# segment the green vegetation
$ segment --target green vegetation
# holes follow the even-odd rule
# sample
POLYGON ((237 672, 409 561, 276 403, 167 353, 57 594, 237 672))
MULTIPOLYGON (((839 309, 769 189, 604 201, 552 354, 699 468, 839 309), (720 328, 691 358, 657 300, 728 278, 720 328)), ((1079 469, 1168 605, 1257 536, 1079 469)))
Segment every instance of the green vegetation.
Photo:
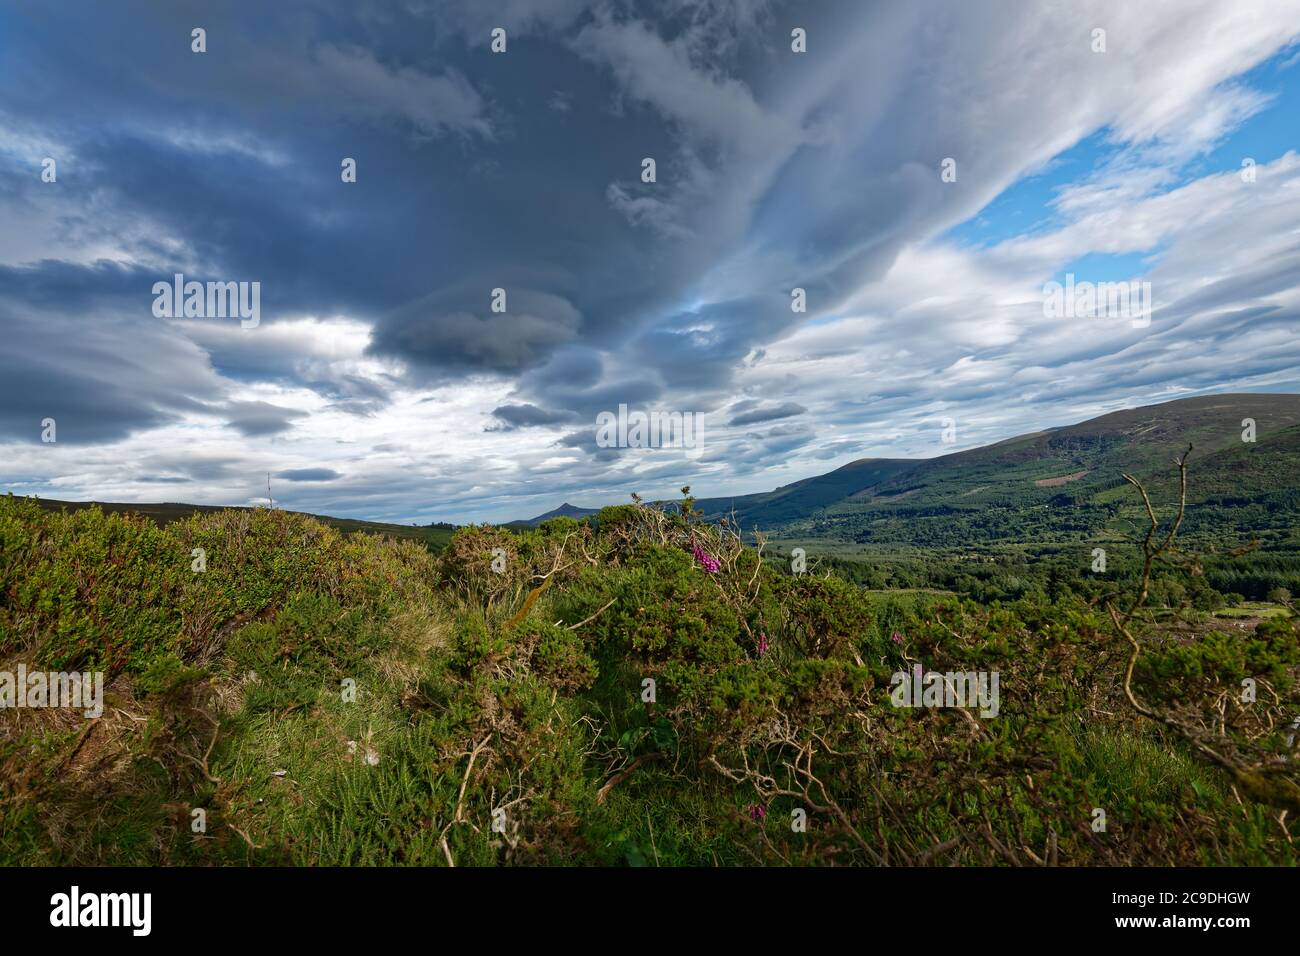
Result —
MULTIPOLYGON (((168 523, 104 510, 53 511, 11 496, 0 501, 0 668, 104 669, 108 701, 100 720, 53 708, 0 710, 0 862, 21 864, 596 865, 1296 864, 1296 764, 1286 748, 1287 727, 1299 711, 1300 635, 1286 604, 1219 625, 1194 603, 1203 579, 1163 559, 1130 625, 1142 638, 1131 689, 1158 720, 1142 716, 1123 691, 1132 648, 1104 607, 1141 577, 1133 550, 1103 582, 1032 581, 1012 599, 857 584, 858 562, 814 561, 804 576, 746 544, 731 524, 706 523, 690 497, 669 511, 639 504, 606 508, 592 519, 555 518, 534 529, 460 528, 437 555, 420 543, 334 529, 308 516, 262 509, 194 514, 168 523), (1001 710, 891 707, 891 676, 920 663, 927 671, 997 671, 1001 710), (1259 685, 1254 703, 1240 702, 1244 677, 1259 685), (1207 738, 1233 765, 1204 759, 1207 738), (206 571, 192 571, 196 547, 206 554, 206 571), (1099 807, 1108 827, 1092 828, 1099 807)), ((899 559, 924 569, 931 557, 920 551, 899 559)))
MULTIPOLYGON (((124 503, 72 502, 49 499, 34 499, 40 507, 57 511, 74 511, 92 507, 108 513, 135 514, 151 518, 161 526, 196 515, 232 511, 256 511, 261 509, 251 508, 233 508, 175 503, 128 504, 124 503)), ((307 515, 329 526, 345 532, 360 531, 423 544, 435 553, 447 544, 455 530, 455 526, 447 523, 438 523, 422 526, 393 524, 317 515, 307 515)))
POLYGON ((858 462, 809 482, 839 488, 849 474, 871 475, 871 482, 797 517, 777 516, 765 504, 737 514, 742 527, 749 528, 752 518, 780 518, 759 523, 782 553, 803 546, 810 560, 869 588, 936 588, 950 590, 982 602, 1014 600, 1037 591, 1056 598, 1066 589, 1092 599, 1117 583, 1131 584, 1137 567, 1135 537, 1145 528, 1146 514, 1124 474, 1140 478, 1156 500, 1171 500, 1177 493, 1168 465, 1184 447, 1195 445, 1194 478, 1179 539, 1202 556, 1196 574, 1162 573, 1152 602, 1160 606, 1188 606, 1210 612, 1248 600, 1282 605, 1300 590, 1300 492, 1292 477, 1300 471, 1300 397, 1289 395, 1229 395, 1190 399, 1116 413, 1069 427, 1043 432, 898 468, 898 462, 858 462), (1107 570, 1094 571, 1095 548, 1106 550, 1107 570), (1243 421, 1255 422, 1253 441, 1243 441, 1243 421))

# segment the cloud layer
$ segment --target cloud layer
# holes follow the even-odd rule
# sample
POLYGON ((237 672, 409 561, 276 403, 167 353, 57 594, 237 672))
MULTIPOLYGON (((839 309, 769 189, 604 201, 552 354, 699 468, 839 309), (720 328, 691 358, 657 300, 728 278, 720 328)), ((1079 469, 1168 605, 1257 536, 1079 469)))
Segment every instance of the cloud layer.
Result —
POLYGON ((300 0, 162 9, 141 0, 108 6, 86 2, 56 18, 26 4, 0 12, 0 84, 32 92, 0 101, 0 477, 8 490, 54 497, 149 501, 258 502, 272 473, 288 508, 402 521, 502 519, 541 512, 566 499, 582 504, 667 494, 687 481, 704 495, 760 491, 859 458, 941 454, 940 422, 954 419, 960 448, 1132 405, 1214 390, 1299 390, 1300 174, 1295 128, 1300 0, 1051 3, 1013 10, 996 1, 898 4, 572 0, 334 5, 300 0), (707 413, 705 454, 597 447, 595 416, 619 407, 707 413), (150 288, 179 272, 198 281, 260 282, 262 320, 254 329, 220 318, 155 319, 150 288), (1069 271, 1081 279, 1150 281, 1155 306, 1146 328, 1117 318, 1048 318, 1042 288, 1069 271), (191 30, 206 29, 207 53, 191 52, 191 30), (807 53, 791 51, 792 29, 806 30, 807 53), (490 50, 495 27, 507 31, 506 53, 490 50), (41 441, 45 419, 57 420, 57 443, 41 441))

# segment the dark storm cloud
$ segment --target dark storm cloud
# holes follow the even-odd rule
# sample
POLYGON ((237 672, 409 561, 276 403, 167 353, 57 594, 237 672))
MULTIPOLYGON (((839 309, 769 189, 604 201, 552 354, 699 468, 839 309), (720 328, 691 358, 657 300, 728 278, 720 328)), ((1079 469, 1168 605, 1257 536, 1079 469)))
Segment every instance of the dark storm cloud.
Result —
POLYGON ((332 469, 326 468, 305 468, 303 469, 293 469, 277 472, 274 476, 293 482, 319 482, 330 481, 341 477, 340 473, 332 469))
POLYGON ((519 378, 522 389, 544 392, 553 388, 589 388, 601 380, 604 365, 599 352, 591 348, 582 346, 571 346, 557 350, 545 366, 529 371, 519 378))
POLYGON ((410 304, 386 316, 377 329, 373 352, 400 356, 414 366, 435 373, 480 371, 514 373, 541 362, 556 348, 571 341, 579 328, 580 316, 571 304, 559 296, 526 288, 493 286, 486 282, 475 287, 461 283, 410 304), (493 311, 493 300, 503 302, 506 311, 493 311), (493 290, 500 289, 505 294, 498 298, 493 290))
POLYGON ((149 276, 140 272, 104 262, 89 267, 46 261, 28 268, 0 268, 0 433, 0 437, 25 442, 40 442, 42 419, 54 418, 58 443, 91 444, 107 442, 178 420, 185 412, 202 412, 205 401, 218 397, 220 390, 201 350, 174 335, 150 314, 149 276), (140 323, 140 313, 149 315, 149 323, 140 323))
POLYGON ((560 447, 581 450, 587 452, 594 461, 607 463, 618 460, 628 449, 617 447, 602 447, 597 444, 596 426, 593 424, 591 428, 568 433, 557 440, 556 445, 560 447))
POLYGON ((731 408, 732 416, 728 425, 735 426, 752 425, 796 416, 807 412, 807 408, 795 402, 787 402, 767 407, 756 401, 745 401, 736 404, 731 408))
POLYGON ((170 449, 143 456, 137 464, 143 477, 135 479, 147 483, 177 483, 209 481, 228 477, 238 469, 241 460, 232 457, 215 455, 189 449, 170 449))
POLYGON ((856 441, 839 441, 829 443, 811 454, 813 458, 820 461, 835 459, 859 450, 863 447, 863 443, 856 441))
POLYGON ((376 413, 389 403, 389 393, 371 380, 352 375, 343 374, 335 376, 328 380, 305 380, 300 383, 327 398, 334 400, 332 407, 344 409, 354 414, 369 415, 376 413))
POLYGON ((305 417, 307 412, 259 401, 245 402, 235 401, 225 406, 226 423, 247 437, 257 437, 278 434, 291 428, 294 419, 305 417))
MULTIPOLYGON (((756 62, 748 24, 770 4, 733 2, 660 7, 562 0, 484 5, 425 3, 346 14, 304 0, 270 5, 248 1, 207 14, 208 53, 189 51, 193 13, 134 2, 110 9, 86 3, 65 31, 36 16, 22 19, 29 36, 0 76, 37 87, 36 95, 0 106, 15 122, 38 123, 71 150, 59 185, 71 199, 98 193, 119 223, 77 223, 82 242, 103 231, 160 279, 197 262, 188 278, 260 282, 265 327, 286 316, 346 314, 373 324, 370 355, 400 360, 417 382, 440 383, 485 373, 515 381, 515 403, 586 417, 664 389, 702 391, 725 388, 732 367, 754 347, 792 325, 787 288, 796 273, 812 293, 829 300, 834 279, 793 265, 764 278, 762 294, 725 298, 683 313, 679 304, 739 232, 753 198, 738 194, 734 175, 798 144, 798 127, 758 106, 743 85, 713 77, 709 57, 722 55, 744 68, 756 62), (606 359, 624 349, 640 372, 632 386, 621 387, 606 359), (500 23, 513 32, 509 56, 488 53, 486 31, 500 23), (658 159, 660 184, 640 183, 641 160, 658 159), (344 185, 338 174, 344 156, 357 160, 358 182, 344 185), (495 287, 507 292, 506 312, 489 309, 495 287), (663 36, 637 17, 659 17, 663 36)), ((239 380, 302 384, 363 415, 381 409, 388 398, 330 376, 248 341, 207 341, 217 373, 239 380)), ((817 254, 843 251, 849 223, 868 202, 901 210, 907 201, 891 184, 880 184, 810 233, 817 254)), ((67 304, 96 277, 46 263, 32 290, 67 304)), ((133 388, 125 384, 118 413, 128 412, 133 388)), ((857 258, 840 256, 839 271, 861 268, 857 258)))
MULTIPOLYGON (((57 418, 60 442, 105 442, 177 420, 177 412, 200 411, 224 391, 202 354, 152 315, 152 283, 182 271, 190 278, 261 282, 264 330, 280 315, 386 310, 428 292, 430 186, 421 176, 407 176, 430 138, 486 135, 475 96, 460 76, 384 67, 368 55, 320 41, 299 48, 291 24, 306 10, 247 5, 248 16, 209 14, 210 53, 200 56, 189 51, 191 16, 138 3, 109 9, 88 3, 62 23, 10 10, 27 32, 24 45, 7 48, 0 79, 31 92, 0 104, 0 121, 22 129, 38 123, 60 162, 58 183, 41 183, 37 153, 26 168, 9 168, 13 156, 0 151, 8 198, 48 230, 64 255, 109 244, 135 265, 47 260, 0 269, 0 318, 8 339, 0 363, 0 435, 33 441, 31 416, 57 418), (357 157, 363 174, 352 189, 343 189, 338 168, 344 155, 357 157), (252 81, 257 75, 278 80, 263 87, 252 81)), ((301 355, 275 357, 269 336, 254 345, 250 336, 237 348, 212 350, 217 371, 236 379, 302 383, 362 414, 383 406, 386 392, 372 382, 302 365, 301 355)), ((246 435, 270 434, 287 428, 286 414, 235 405, 234 426, 246 435)))
POLYGON ((493 415, 501 421, 502 425, 488 428, 490 430, 509 430, 526 427, 557 424, 568 420, 571 416, 565 413, 551 411, 526 404, 521 405, 502 405, 493 410, 493 415))
POLYGON ((3 352, 0 356, 0 425, 0 436, 19 441, 40 442, 44 423, 47 418, 55 420, 57 441, 66 444, 101 443, 124 437, 136 431, 169 423, 177 418, 160 409, 132 389, 109 380, 82 376, 61 367, 56 362, 38 362, 29 354, 22 357, 3 352))

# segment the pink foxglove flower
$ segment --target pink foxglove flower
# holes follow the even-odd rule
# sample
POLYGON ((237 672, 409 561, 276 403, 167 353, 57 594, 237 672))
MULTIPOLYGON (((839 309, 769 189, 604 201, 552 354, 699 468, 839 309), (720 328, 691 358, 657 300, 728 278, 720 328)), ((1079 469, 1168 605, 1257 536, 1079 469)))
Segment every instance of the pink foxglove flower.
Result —
POLYGON ((707 553, 702 548, 697 542, 693 542, 692 549, 695 560, 709 573, 716 573, 720 568, 720 561, 707 553))

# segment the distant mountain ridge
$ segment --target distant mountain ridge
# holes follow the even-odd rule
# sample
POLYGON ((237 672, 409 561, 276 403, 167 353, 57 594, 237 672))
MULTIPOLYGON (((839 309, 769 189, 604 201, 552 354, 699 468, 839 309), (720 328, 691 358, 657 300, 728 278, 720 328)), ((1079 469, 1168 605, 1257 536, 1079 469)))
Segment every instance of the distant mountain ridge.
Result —
POLYGON ((559 517, 569 517, 580 519, 597 513, 599 509, 582 508, 566 502, 556 508, 530 519, 515 520, 507 523, 505 527, 534 527, 545 521, 559 517))
MULTIPOLYGON (((743 528, 855 540, 913 540, 898 524, 947 518, 978 519, 980 512, 999 513, 1074 508, 1109 510, 1131 492, 1122 476, 1127 472, 1151 483, 1153 489, 1170 485, 1174 458, 1190 443, 1196 447, 1191 461, 1190 500, 1205 502, 1226 494, 1272 500, 1294 486, 1300 463, 1300 394, 1245 393, 1194 397, 1114 412, 1072 425, 1039 430, 984 446, 926 459, 859 459, 825 474, 803 479, 765 493, 697 499, 696 506, 708 519, 733 518, 743 528), (1254 441, 1244 440, 1252 421, 1254 441), (880 536, 870 533, 872 524, 880 526, 880 536)), ((569 508, 575 517, 595 512, 567 505, 525 523, 532 526, 569 508)))
POLYGON ((905 473, 923 462, 919 459, 858 459, 825 474, 800 480, 768 492, 740 496, 697 499, 695 506, 710 519, 734 516, 744 526, 751 520, 767 525, 774 525, 797 519, 843 499, 862 489, 874 486, 901 473, 905 473))

